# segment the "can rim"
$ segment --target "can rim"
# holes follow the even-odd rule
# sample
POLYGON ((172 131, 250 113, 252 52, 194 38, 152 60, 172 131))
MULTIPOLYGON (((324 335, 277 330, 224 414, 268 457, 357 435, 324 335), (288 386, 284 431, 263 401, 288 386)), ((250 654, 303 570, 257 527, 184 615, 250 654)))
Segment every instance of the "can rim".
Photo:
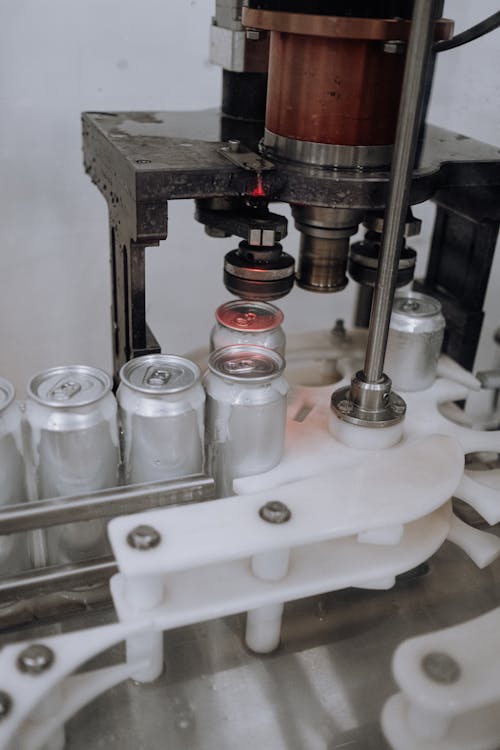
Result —
POLYGON ((63 409, 78 408, 98 402, 107 392, 111 391, 113 383, 111 376, 105 371, 100 368, 84 365, 63 365, 41 370, 32 376, 28 383, 27 390, 29 397, 41 405, 58 409, 63 409), (50 401, 45 398, 39 396, 34 389, 41 379, 53 375, 66 373, 69 371, 75 371, 90 375, 99 376, 104 387, 103 391, 98 395, 90 397, 77 403, 50 401))
POLYGON ((216 319, 219 324, 227 328, 241 332, 256 333, 264 332, 275 329, 281 325, 284 319, 284 314, 278 307, 266 301, 250 300, 239 300, 232 300, 221 305, 216 309, 215 314, 216 319), (243 328, 233 325, 229 322, 222 319, 223 312, 233 309, 242 304, 248 304, 254 307, 259 308, 271 313, 276 317, 274 323, 257 328, 243 328))
POLYGON ((179 355, 161 354, 142 355, 141 356, 128 361, 121 368, 119 372, 119 381, 132 390, 149 395, 165 395, 178 393, 190 389, 200 381, 201 377, 201 371, 197 364, 185 357, 179 355), (130 379, 131 373, 141 364, 152 364, 157 363, 159 358, 166 362, 186 365, 190 369, 194 376, 193 382, 172 388, 150 388, 133 383, 130 379))
POLYGON ((7 409, 12 403, 15 397, 15 391, 14 387, 12 383, 6 379, 0 376, 0 388, 6 391, 7 398, 4 404, 0 403, 0 413, 7 409))
POLYGON ((283 372, 285 368, 285 360, 283 356, 275 350, 265 347, 257 345, 242 345, 240 344, 227 346, 213 351, 210 355, 208 361, 208 368, 214 374, 224 379, 240 383, 254 383, 265 382, 279 377, 283 372), (217 361, 221 358, 223 354, 228 354, 230 351, 234 353, 248 353, 259 354, 274 362, 277 368, 273 373, 258 374, 250 377, 243 377, 237 373, 233 374, 224 372, 217 368, 217 361))
POLYGON ((439 300, 429 295, 411 290, 411 291, 404 293, 400 292, 395 294, 393 307, 392 311, 394 315, 417 320, 437 316, 442 313, 442 306, 439 300), (396 308, 398 300, 409 302, 412 300, 426 302, 434 309, 422 310, 404 310, 396 308))

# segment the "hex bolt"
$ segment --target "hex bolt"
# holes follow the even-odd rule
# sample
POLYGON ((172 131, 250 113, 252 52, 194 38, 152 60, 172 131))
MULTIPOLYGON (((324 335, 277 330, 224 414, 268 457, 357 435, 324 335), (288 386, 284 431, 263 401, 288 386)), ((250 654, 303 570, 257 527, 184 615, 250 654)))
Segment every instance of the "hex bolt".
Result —
POLYGON ((261 36, 261 32, 257 29, 247 28, 246 31, 246 39, 256 41, 260 40, 261 36))
POLYGON ((399 40, 390 40, 385 42, 383 48, 385 53, 390 54, 403 54, 405 50, 406 46, 406 42, 399 40))
POLYGON ((423 671, 428 678, 434 682, 445 685, 453 684, 458 680, 461 674, 461 668, 454 658, 444 652, 432 652, 427 654, 422 658, 421 665, 423 671))
POLYGON ((37 675, 42 673, 51 667, 55 658, 55 654, 50 648, 43 644, 31 644, 20 653, 17 659, 17 667, 21 672, 32 675, 37 675))
POLYGON ((11 709, 12 705, 12 700, 9 694, 4 691, 0 691, 0 721, 2 721, 9 713, 11 709))
POLYGON ((260 517, 267 522, 275 524, 281 524, 287 522, 291 517, 291 511, 285 504, 280 501, 270 501, 260 508, 259 513, 260 517))
POLYGON ((127 536, 127 542, 130 547, 139 550, 149 550, 158 546, 161 540, 161 536, 157 530, 148 525, 139 525, 132 530, 127 536))

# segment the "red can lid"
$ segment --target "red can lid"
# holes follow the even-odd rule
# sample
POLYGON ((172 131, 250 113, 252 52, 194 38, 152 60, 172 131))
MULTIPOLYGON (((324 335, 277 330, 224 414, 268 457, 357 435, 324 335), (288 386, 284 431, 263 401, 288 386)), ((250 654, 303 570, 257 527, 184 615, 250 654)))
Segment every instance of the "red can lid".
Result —
POLYGON ((216 319, 224 327, 239 331, 263 332, 277 328, 283 322, 284 316, 281 310, 275 306, 269 303, 256 301, 234 300, 219 306, 216 311, 216 319))

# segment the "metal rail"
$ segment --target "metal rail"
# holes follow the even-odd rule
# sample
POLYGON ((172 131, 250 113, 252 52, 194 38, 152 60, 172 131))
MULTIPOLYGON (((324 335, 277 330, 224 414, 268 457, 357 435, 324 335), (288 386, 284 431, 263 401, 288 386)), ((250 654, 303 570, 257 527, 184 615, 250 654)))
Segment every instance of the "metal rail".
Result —
POLYGON ((200 474, 179 479, 127 486, 91 492, 85 494, 10 505, 0 511, 0 535, 5 535, 63 524, 128 514, 147 510, 152 508, 189 503, 203 502, 215 497, 215 487, 213 478, 200 474))

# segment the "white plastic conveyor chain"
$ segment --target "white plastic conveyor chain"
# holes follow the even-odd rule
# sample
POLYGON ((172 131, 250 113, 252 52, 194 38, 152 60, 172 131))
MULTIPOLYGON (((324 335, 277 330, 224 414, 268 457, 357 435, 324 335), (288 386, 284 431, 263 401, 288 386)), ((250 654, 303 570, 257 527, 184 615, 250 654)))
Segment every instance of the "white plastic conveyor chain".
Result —
POLYGON ((394 676, 402 691, 388 699, 383 711, 382 724, 385 735, 395 750, 497 750, 500 739, 500 683, 498 676, 500 665, 499 649, 500 643, 500 608, 463 624, 404 641, 396 650, 393 661, 394 676))

